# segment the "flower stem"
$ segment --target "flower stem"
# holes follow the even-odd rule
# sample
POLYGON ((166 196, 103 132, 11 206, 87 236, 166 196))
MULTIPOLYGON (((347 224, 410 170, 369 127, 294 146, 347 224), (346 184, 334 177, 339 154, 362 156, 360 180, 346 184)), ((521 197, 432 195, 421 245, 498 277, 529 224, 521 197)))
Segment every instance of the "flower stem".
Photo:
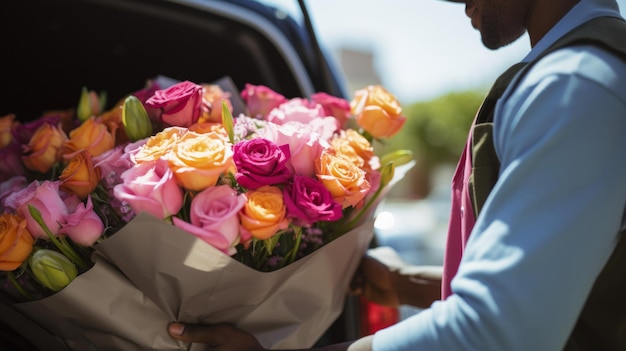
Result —
POLYGON ((302 228, 300 227, 294 227, 294 232, 296 239, 295 244, 290 255, 289 263, 291 263, 295 261, 297 253, 299 250, 302 238, 302 228))
POLYGON ((9 281, 18 292, 27 300, 32 300, 32 298, 21 285, 16 279, 12 272, 7 272, 8 279, 9 281))
POLYGON ((30 214, 41 227, 44 231, 48 237, 51 242, 58 248, 60 252, 78 266, 79 270, 84 271, 89 267, 87 265, 77 253, 73 249, 66 240, 65 238, 59 238, 55 236, 47 226, 43 220, 41 214, 39 210, 33 206, 29 204, 28 206, 30 214))

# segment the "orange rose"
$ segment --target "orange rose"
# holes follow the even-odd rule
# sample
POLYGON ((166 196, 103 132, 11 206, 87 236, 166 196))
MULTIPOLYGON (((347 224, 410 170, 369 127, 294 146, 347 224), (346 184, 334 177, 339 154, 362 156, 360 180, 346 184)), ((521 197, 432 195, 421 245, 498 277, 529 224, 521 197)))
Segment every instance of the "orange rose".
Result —
POLYGON ((64 155, 67 158, 71 158, 73 154, 83 150, 87 150, 94 157, 112 149, 115 145, 115 140, 113 135, 105 124, 101 120, 94 117, 91 117, 86 120, 77 128, 71 131, 69 135, 70 139, 66 144, 64 155))
POLYGON ((0 117, 0 149, 6 147, 12 140, 12 136, 11 131, 14 125, 15 121, 15 114, 7 114, 7 115, 0 117))
POLYGON ((51 110, 45 111, 40 119, 53 118, 58 118, 60 122, 59 128, 67 135, 75 126, 75 113, 74 109, 70 109, 58 110, 51 110))
POLYGON ((348 158, 352 162, 360 168, 370 169, 369 162, 374 156, 374 150, 369 141, 359 133, 352 129, 349 129, 344 132, 334 137, 331 141, 331 146, 336 152, 336 153, 348 158))
POLYGON ((406 121, 406 117, 401 114, 402 110, 399 103, 393 95, 379 85, 371 85, 364 89, 358 90, 350 104, 352 112, 355 116, 358 125, 374 137, 377 138, 388 138, 398 133, 406 121))
POLYGON ((202 85, 204 89, 202 111, 199 122, 203 123, 205 122, 222 123, 222 104, 224 101, 232 114, 233 107, 229 99, 231 93, 224 92, 219 85, 209 84, 202 85))
POLYGON ((134 161, 139 164, 148 161, 154 161, 167 155, 172 149, 175 144, 188 132, 187 128, 181 127, 168 127, 162 131, 148 138, 146 142, 138 151, 133 157, 134 161))
POLYGON ((33 238, 26 228, 27 223, 25 219, 17 215, 6 213, 0 214, 0 271, 12 271, 18 268, 28 257, 32 251, 34 242, 33 238))
POLYGON ((105 124, 110 132, 114 137, 115 140, 118 145, 129 140, 125 133, 124 128, 119 128, 122 124, 122 111, 124 99, 123 100, 118 101, 114 107, 108 110, 103 112, 99 117, 103 124, 105 124))
POLYGON ((83 150, 73 156, 59 177, 62 182, 61 188, 77 195, 82 200, 86 199, 89 194, 96 188, 100 179, 100 168, 94 167, 91 154, 85 150, 83 150))
POLYGON ((316 173, 318 178, 327 189, 329 190, 336 202, 340 203, 343 208, 351 206, 357 206, 369 192, 370 188, 370 184, 365 177, 365 172, 347 158, 327 152, 323 152, 320 158, 316 162, 316 173))
POLYGON ((248 231, 255 238, 261 240, 268 239, 279 231, 287 228, 290 222, 286 217, 286 208, 284 202, 282 191, 277 187, 273 186, 263 186, 255 190, 250 191, 246 193, 247 201, 244 207, 239 214, 242 227, 248 231))
POLYGON ((172 150, 167 159, 176 179, 183 188, 194 191, 199 191, 216 184, 220 176, 228 170, 234 167, 232 147, 227 138, 220 134, 213 132, 202 134, 193 132, 189 132, 182 137, 180 141, 173 146, 172 150))
POLYGON ((24 164, 26 168, 37 171, 41 173, 45 173, 51 169, 53 165, 61 159, 61 151, 67 140, 65 133, 58 127, 45 123, 37 129, 31 138, 26 148, 25 154, 22 158, 24 164))
POLYGON ((220 123, 205 122, 203 123, 197 123, 189 127, 189 130, 201 134, 213 132, 219 133, 227 137, 227 133, 222 124, 220 123))

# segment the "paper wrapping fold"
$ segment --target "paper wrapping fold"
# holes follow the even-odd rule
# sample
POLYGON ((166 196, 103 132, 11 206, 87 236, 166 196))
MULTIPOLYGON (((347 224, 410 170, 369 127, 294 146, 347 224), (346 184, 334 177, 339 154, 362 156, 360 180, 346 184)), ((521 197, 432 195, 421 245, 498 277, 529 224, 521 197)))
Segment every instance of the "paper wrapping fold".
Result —
POLYGON ((172 321, 208 323, 229 322, 255 335, 266 348, 300 348, 312 346, 341 313, 348 284, 373 236, 373 223, 371 219, 311 254, 279 270, 272 272, 258 272, 244 265, 184 231, 155 218, 140 214, 120 231, 97 247, 95 266, 77 278, 61 292, 45 299, 16 305, 19 310, 51 332, 65 340, 72 350, 186 350, 200 348, 178 343, 167 335, 167 324, 172 321))

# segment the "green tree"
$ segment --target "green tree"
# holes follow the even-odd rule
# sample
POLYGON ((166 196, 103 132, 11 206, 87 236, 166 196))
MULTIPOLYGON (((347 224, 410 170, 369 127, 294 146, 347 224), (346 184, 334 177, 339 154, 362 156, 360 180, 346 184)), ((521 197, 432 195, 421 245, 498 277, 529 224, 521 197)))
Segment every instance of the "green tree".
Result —
POLYGON ((471 91, 450 93, 426 102, 419 102, 404 106, 403 112, 407 119, 405 126, 398 134, 385 143, 381 151, 386 152, 399 149, 408 149, 413 151, 417 163, 407 176, 392 192, 389 196, 408 198, 422 198, 428 195, 431 187, 432 171, 437 167, 444 164, 450 164, 455 165, 464 147, 473 118, 482 101, 484 95, 484 91, 475 90, 471 91))

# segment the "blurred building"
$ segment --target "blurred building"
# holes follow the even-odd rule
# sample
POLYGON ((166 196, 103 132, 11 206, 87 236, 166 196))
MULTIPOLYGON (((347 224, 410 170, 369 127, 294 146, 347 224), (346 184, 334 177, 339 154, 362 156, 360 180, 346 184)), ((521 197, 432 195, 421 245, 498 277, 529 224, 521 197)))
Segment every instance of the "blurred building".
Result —
POLYGON ((375 57, 372 51, 364 49, 358 49, 343 47, 338 48, 336 53, 341 67, 345 75, 348 85, 348 90, 351 93, 368 85, 377 84, 381 84, 381 80, 374 64, 375 57))

